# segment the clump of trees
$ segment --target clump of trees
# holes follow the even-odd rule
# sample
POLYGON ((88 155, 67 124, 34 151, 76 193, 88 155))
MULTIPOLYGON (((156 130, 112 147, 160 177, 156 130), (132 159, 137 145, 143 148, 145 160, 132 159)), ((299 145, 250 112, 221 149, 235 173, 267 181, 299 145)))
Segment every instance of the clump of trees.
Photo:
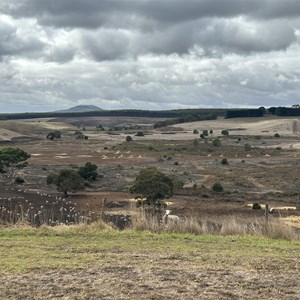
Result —
POLYGON ((249 117, 263 117, 265 112, 265 110, 263 109, 238 109, 236 110, 228 110, 226 113, 225 119, 226 118, 232 118, 249 117))
POLYGON ((189 122, 199 121, 206 120, 213 120, 217 119, 217 114, 213 113, 208 113, 210 114, 203 114, 205 115, 197 114, 191 114, 183 116, 178 118, 174 118, 162 121, 160 121, 154 124, 153 128, 159 128, 168 126, 178 124, 189 122))
POLYGON ((19 148, 15 148, 9 147, 7 148, 3 148, 0 152, 0 173, 4 174, 5 177, 11 181, 14 180, 19 171, 24 168, 28 166, 28 162, 26 160, 30 158, 30 154, 19 148))
POLYGON ((48 185, 55 185, 58 191, 64 193, 62 194, 67 195, 69 191, 70 192, 74 192, 82 190, 84 190, 85 186, 82 177, 75 170, 71 169, 63 169, 58 172, 58 173, 54 172, 48 175, 46 180, 48 185))
POLYGON ((53 131, 47 134, 46 139, 52 140, 56 140, 61 138, 61 132, 56 130, 57 131, 53 131))

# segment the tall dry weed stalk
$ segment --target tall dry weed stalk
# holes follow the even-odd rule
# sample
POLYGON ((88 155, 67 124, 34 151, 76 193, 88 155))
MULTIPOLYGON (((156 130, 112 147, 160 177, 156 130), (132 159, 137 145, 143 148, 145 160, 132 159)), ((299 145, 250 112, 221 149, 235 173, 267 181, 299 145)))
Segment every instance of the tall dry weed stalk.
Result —
POLYGON ((170 222, 165 224, 160 217, 147 214, 141 210, 139 214, 135 214, 132 219, 132 225, 131 229, 141 231, 145 230, 153 232, 165 232, 199 234, 222 235, 251 235, 266 236, 266 237, 291 240, 300 240, 300 233, 294 228, 283 223, 284 222, 273 221, 266 225, 263 220, 245 221, 237 219, 233 216, 220 218, 219 219, 194 217, 181 217, 179 222, 175 223, 170 222))

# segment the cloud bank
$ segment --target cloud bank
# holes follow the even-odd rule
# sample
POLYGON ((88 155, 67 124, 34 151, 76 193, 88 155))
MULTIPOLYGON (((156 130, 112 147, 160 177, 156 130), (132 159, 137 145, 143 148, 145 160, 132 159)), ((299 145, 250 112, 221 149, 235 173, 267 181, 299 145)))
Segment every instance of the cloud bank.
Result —
POLYGON ((194 107, 245 107, 295 104, 300 102, 300 64, 299 60, 300 14, 300 1, 296 0, 196 0, 122 0, 62 0, 58 1, 38 0, 1 0, 0 7, 0 112, 27 111, 44 111, 61 109, 80 104, 94 104, 106 109, 160 109, 194 107))

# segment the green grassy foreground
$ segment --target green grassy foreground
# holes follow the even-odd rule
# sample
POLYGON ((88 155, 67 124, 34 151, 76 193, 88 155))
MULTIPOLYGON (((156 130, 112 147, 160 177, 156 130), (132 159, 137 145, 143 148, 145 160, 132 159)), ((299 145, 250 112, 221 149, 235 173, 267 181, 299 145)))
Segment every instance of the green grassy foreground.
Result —
POLYGON ((110 264, 119 259, 128 259, 131 254, 139 254, 155 258, 160 256, 169 257, 193 258, 195 263, 201 263, 201 267, 208 266, 212 267, 230 265, 241 261, 243 266, 252 265, 251 260, 265 260, 266 267, 269 261, 277 261, 282 265, 291 259, 300 259, 300 241, 289 241, 250 236, 220 236, 200 235, 140 232, 132 231, 99 230, 92 227, 72 228, 60 228, 62 229, 43 228, 39 229, 27 228, 8 228, 0 230, 0 263, 1 267, 0 274, 29 272, 33 270, 56 269, 76 269, 91 266, 96 267, 110 264))

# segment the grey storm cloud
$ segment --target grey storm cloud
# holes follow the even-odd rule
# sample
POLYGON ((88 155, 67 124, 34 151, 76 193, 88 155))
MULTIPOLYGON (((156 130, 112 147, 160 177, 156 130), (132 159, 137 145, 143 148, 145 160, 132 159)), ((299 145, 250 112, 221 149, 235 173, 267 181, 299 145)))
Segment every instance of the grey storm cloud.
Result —
POLYGON ((300 64, 299 60, 300 42, 300 0, 101 0, 0 0, 0 111, 8 108, 7 102, 22 110, 37 110, 43 102, 43 110, 55 110, 58 105, 69 106, 73 104, 96 104, 105 108, 150 108, 155 109, 185 107, 218 107, 276 105, 293 102, 300 98, 300 64))
POLYGON ((109 25, 110 20, 114 20, 113 15, 121 16, 128 20, 135 15, 141 16, 165 23, 168 22, 172 23, 183 22, 189 20, 210 17, 231 17, 239 15, 249 15, 255 18, 271 18, 298 17, 300 9, 300 2, 297 0, 225 0, 188 0, 184 1, 180 0, 107 0, 66 0, 60 1, 38 0, 25 0, 21 1, 3 0, 3 4, 0 7, 3 13, 8 13, 16 17, 36 17, 41 23, 53 26, 64 27, 88 27, 92 28, 102 26, 106 24, 109 25))

